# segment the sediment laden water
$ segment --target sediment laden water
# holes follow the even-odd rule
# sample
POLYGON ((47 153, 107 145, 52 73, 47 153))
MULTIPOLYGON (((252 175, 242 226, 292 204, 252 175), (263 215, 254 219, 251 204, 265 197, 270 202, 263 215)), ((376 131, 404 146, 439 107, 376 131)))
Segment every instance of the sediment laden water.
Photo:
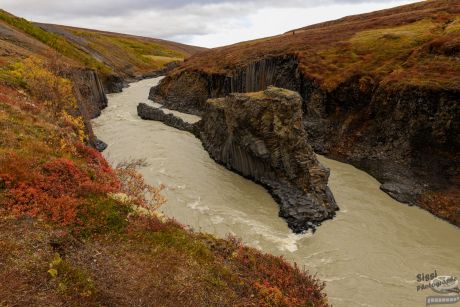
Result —
MULTIPOLYGON (((440 275, 452 275, 460 278, 460 230, 416 207, 409 207, 395 201, 379 190, 379 183, 369 175, 349 165, 320 157, 320 161, 331 169, 330 186, 341 209, 334 220, 325 222, 314 234, 294 235, 278 215, 277 204, 262 187, 231 172, 214 162, 193 135, 166 126, 159 122, 143 121, 137 116, 136 107, 139 102, 147 102, 148 90, 161 79, 157 78, 134 83, 122 93, 109 95, 109 105, 93 123, 96 135, 110 145, 103 155, 113 164, 123 160, 145 158, 149 165, 141 170, 149 182, 155 184, 164 183, 167 187, 165 194, 169 202, 161 209, 168 215, 196 230, 207 232, 223 237, 230 233, 238 236, 247 244, 296 262, 327 282, 326 290, 332 303, 336 306, 424 306, 426 296, 436 295, 429 289, 417 292, 416 274, 436 272, 440 275)), ((184 114, 185 120, 196 121, 196 117, 184 114)))

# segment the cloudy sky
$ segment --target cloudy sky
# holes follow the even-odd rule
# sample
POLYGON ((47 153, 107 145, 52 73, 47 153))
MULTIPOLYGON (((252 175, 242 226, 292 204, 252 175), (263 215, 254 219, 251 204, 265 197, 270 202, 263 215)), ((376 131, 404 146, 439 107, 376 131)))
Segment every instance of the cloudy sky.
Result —
POLYGON ((17 15, 35 21, 61 24, 162 38, 205 47, 214 47, 282 33, 288 30, 349 15, 363 13, 415 2, 420 0, 190 0, 27 0, 1 0, 0 7, 17 15))

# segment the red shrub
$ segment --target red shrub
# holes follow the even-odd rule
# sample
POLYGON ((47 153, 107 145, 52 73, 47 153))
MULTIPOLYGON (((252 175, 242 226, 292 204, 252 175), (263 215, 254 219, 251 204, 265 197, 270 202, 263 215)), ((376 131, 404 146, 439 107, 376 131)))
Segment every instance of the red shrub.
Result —
POLYGON ((113 171, 99 153, 81 145, 80 149, 84 154, 85 163, 78 165, 71 160, 64 158, 56 158, 40 166, 38 163, 19 157, 15 154, 5 155, 0 161, 0 188, 5 189, 7 197, 0 199, 0 207, 18 216, 23 215, 34 217, 38 216, 58 223, 67 224, 76 222, 78 207, 86 202, 87 196, 119 191, 119 183, 113 171))

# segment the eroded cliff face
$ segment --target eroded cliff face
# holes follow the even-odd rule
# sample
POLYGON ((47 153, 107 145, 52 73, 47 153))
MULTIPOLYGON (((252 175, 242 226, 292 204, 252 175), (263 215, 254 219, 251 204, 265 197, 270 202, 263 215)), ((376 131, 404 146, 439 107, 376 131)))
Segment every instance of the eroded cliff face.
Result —
POLYGON ((224 96, 232 92, 244 92, 263 89, 271 84, 299 92, 303 100, 304 126, 309 142, 316 152, 332 158, 350 163, 370 173, 382 183, 381 189, 401 202, 420 206, 456 225, 460 225, 460 178, 459 144, 460 126, 460 92, 450 89, 433 89, 423 85, 401 85, 402 83, 382 83, 373 75, 355 74, 332 90, 324 89, 312 79, 302 74, 294 56, 285 56, 278 58, 267 58, 244 67, 235 68, 230 75, 208 75, 202 72, 184 70, 170 74, 151 92, 151 97, 170 108, 201 115, 207 108, 206 99, 224 96))
POLYGON ((66 73, 66 77, 72 81, 74 85, 74 91, 77 99, 78 107, 77 115, 82 116, 84 120, 86 133, 89 137, 89 144, 101 151, 105 149, 106 145, 95 136, 93 132, 90 120, 100 115, 102 110, 106 107, 108 102, 103 85, 96 71, 89 69, 74 69, 66 73))

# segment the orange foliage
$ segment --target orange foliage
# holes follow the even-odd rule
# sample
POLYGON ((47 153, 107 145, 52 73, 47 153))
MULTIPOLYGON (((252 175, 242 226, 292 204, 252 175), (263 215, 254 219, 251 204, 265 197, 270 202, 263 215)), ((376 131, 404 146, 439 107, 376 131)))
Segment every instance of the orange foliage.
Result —
POLYGON ((119 183, 115 175, 106 162, 92 150, 81 144, 76 146, 83 155, 82 157, 91 164, 91 172, 86 165, 79 166, 71 160, 64 158, 55 158, 41 165, 33 161, 24 159, 14 153, 6 154, 0 161, 0 181, 6 190, 6 197, 0 199, 0 207, 17 216, 25 215, 32 217, 39 217, 65 225, 77 222, 77 207, 85 203, 85 196, 118 191, 119 183))
POLYGON ((248 272, 248 276, 240 276, 243 278, 247 278, 252 282, 252 286, 258 291, 259 301, 258 305, 263 306, 300 306, 307 301, 312 303, 313 306, 327 306, 325 294, 321 293, 325 285, 312 276, 302 271, 295 265, 293 267, 282 258, 269 255, 263 255, 262 253, 240 245, 235 256, 236 260, 243 265, 242 270, 248 272))
POLYGON ((436 215, 447 220, 455 225, 460 225, 460 191, 455 188, 450 188, 450 189, 437 192, 432 192, 423 194, 420 199, 421 207, 433 213, 436 213, 436 215))

